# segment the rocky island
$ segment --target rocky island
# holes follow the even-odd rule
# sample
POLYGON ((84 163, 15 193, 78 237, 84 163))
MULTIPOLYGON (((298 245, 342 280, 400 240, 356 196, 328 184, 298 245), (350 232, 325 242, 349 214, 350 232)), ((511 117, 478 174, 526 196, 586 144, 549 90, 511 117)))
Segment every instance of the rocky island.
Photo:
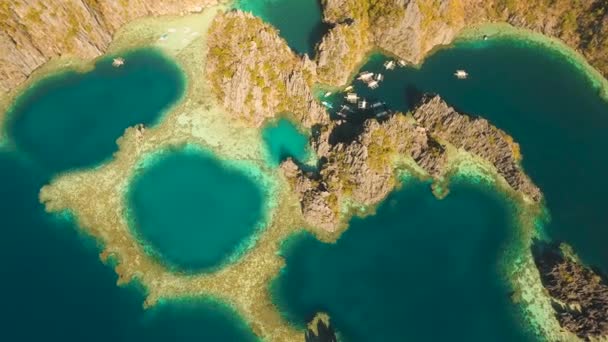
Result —
POLYGON ((541 274, 543 284, 553 299, 553 303, 558 319, 563 327, 573 332, 578 336, 588 341, 604 337, 608 334, 608 283, 605 277, 582 265, 572 251, 571 246, 538 242, 534 246, 535 261, 541 274))
POLYGON ((267 288, 284 267, 285 257, 280 255, 281 243, 303 229, 324 242, 335 242, 347 230, 352 217, 370 215, 396 189, 406 185, 404 174, 429 181, 437 198, 447 197, 451 178, 459 174, 477 173, 515 203, 525 253, 519 264, 506 267, 509 280, 529 307, 529 320, 540 326, 536 334, 549 340, 594 339, 608 336, 608 287, 606 280, 567 252, 552 245, 532 241, 537 235, 535 221, 546 202, 542 191, 524 171, 519 144, 511 136, 482 117, 485 113, 464 113, 452 107, 441 95, 425 93, 409 111, 390 111, 383 117, 334 118, 321 100, 320 89, 342 94, 360 66, 372 52, 382 52, 404 65, 419 64, 432 51, 463 37, 481 37, 516 28, 554 37, 545 44, 566 44, 576 51, 564 50, 569 57, 578 58, 581 53, 591 65, 581 64, 586 73, 608 76, 608 6, 604 0, 569 1, 441 0, 322 0, 323 20, 329 29, 318 43, 314 57, 294 53, 278 30, 254 15, 220 5, 228 1, 209 0, 171 1, 50 1, 19 0, 0 4, 0 47, 7 53, 0 58, 0 109, 8 108, 14 97, 46 73, 69 66, 86 71, 91 65, 73 60, 93 58, 107 52, 120 53, 141 45, 153 45, 176 60, 190 82, 182 100, 172 106, 155 127, 136 125, 127 129, 118 141, 118 149, 102 166, 66 171, 54 176, 40 191, 40 200, 49 212, 72 212, 79 226, 103 243, 102 260, 114 260, 119 283, 138 281, 147 289, 145 307, 155 306, 160 300, 196 296, 213 296, 228 303, 241 314, 255 335, 269 341, 337 341, 340 336, 325 314, 317 314, 305 331, 285 321, 267 288), (263 224, 243 255, 213 272, 192 274, 172 270, 147 252, 147 248, 133 235, 124 213, 129 210, 124 198, 131 180, 155 153, 186 145, 201 146, 227 163, 236 165, 260 184, 270 199, 266 204, 263 224), (287 157, 277 169, 267 166, 259 130, 278 117, 287 117, 310 134, 308 147, 315 157, 315 166, 287 157), (178 27, 186 38, 162 45, 178 27), (191 12, 196 20, 186 21, 191 12))

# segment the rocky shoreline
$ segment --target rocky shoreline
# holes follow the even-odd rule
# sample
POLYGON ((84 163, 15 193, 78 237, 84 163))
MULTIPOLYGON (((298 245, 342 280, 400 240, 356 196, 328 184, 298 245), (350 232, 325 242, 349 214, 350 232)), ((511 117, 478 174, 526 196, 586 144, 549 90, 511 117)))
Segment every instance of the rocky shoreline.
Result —
POLYGON ((115 33, 125 24, 139 18, 166 15, 181 15, 189 13, 200 12, 203 8, 227 2, 226 0, 179 0, 157 1, 133 0, 121 1, 77 0, 72 1, 54 0, 13 0, 0 2, 0 49, 3 53, 0 59, 0 94, 9 92, 25 81, 32 72, 50 60, 59 57, 75 57, 81 59, 92 59, 104 53, 113 39, 115 33))
POLYGON ((393 190, 399 181, 395 178, 405 158, 413 161, 430 176, 436 180, 447 174, 453 166, 448 163, 447 148, 451 147, 469 153, 490 163, 515 191, 535 202, 542 200, 541 192, 524 173, 519 165, 519 152, 517 144, 505 133, 491 125, 484 119, 473 118, 456 112, 438 96, 427 96, 410 116, 398 113, 385 120, 368 119, 360 126, 343 121, 318 127, 311 140, 311 148, 320 159, 318 170, 308 171, 300 167, 292 160, 285 161, 280 165, 295 191, 299 196, 303 215, 308 224, 332 232, 337 231, 345 220, 341 212, 345 203, 353 203, 365 207, 375 206, 393 190))
POLYGON ((581 1, 574 4, 569 0, 560 0, 549 2, 541 0, 517 1, 491 0, 487 1, 473 0, 452 1, 448 0, 431 1, 419 0, 380 0, 372 2, 365 0, 324 0, 324 22, 334 26, 319 45, 317 64, 325 72, 320 81, 332 85, 343 85, 347 83, 351 71, 355 69, 365 55, 375 49, 391 54, 411 64, 419 64, 430 51, 438 46, 450 44, 464 28, 482 24, 504 22, 519 28, 527 29, 560 39, 572 48, 582 53, 585 58, 606 77, 608 72, 608 3, 602 0, 581 1), (327 62, 338 60, 342 62, 327 62))
POLYGON ((316 75, 315 65, 305 56, 301 59, 291 51, 284 40, 280 38, 276 29, 250 14, 237 11, 233 11, 220 14, 216 17, 209 31, 209 43, 207 49, 208 60, 206 64, 206 72, 212 90, 228 112, 247 124, 258 127, 266 120, 273 117, 278 113, 291 113, 303 126, 310 127, 314 124, 327 122, 328 117, 324 109, 313 97, 312 88, 316 75))
POLYGON ((581 264, 567 245, 552 244, 536 241, 533 247, 533 251, 535 262, 540 272, 543 285, 548 292, 552 299, 556 317, 562 327, 574 333, 581 338, 587 341, 608 337, 608 283, 605 278, 597 274, 591 269, 581 264))

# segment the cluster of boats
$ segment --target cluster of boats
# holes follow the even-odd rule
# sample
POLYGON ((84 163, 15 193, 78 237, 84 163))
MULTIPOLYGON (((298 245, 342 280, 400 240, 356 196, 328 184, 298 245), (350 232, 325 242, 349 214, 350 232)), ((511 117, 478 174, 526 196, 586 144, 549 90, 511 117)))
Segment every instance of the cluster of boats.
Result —
MULTIPOLYGON (((342 119, 347 119, 350 114, 354 114, 358 111, 363 111, 370 112, 378 119, 389 116, 391 112, 383 101, 369 101, 356 93, 353 86, 348 86, 343 90, 346 104, 342 104, 336 115, 342 119)), ((383 73, 374 73, 367 71, 363 71, 357 76, 356 80, 365 83, 371 90, 378 88, 384 79, 383 73)), ((408 64, 403 60, 396 61, 394 60, 387 60, 383 65, 387 71, 394 70, 397 66, 404 67, 408 64)), ((468 79, 468 73, 464 70, 456 70, 454 76, 459 79, 468 79)), ((322 104, 329 109, 333 109, 333 104, 327 101, 322 101, 322 104)), ((327 98, 332 95, 332 92, 327 92, 324 97, 327 98)))

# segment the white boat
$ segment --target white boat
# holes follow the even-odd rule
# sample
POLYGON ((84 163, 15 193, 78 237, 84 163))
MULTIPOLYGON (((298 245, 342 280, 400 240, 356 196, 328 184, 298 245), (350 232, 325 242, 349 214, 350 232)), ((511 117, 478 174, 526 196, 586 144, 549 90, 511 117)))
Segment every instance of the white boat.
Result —
POLYGON ((350 103, 357 103, 358 99, 359 99, 356 93, 348 93, 345 97, 346 100, 350 103))
POLYGON ((453 74, 459 79, 467 79, 469 75, 468 74, 465 70, 458 70, 453 74))
POLYGON ((330 103, 326 101, 322 101, 321 103, 326 107, 330 109, 333 108, 333 105, 330 103))
POLYGON ((378 73, 375 78, 375 80, 379 82, 383 80, 384 78, 384 76, 382 74, 378 73))
POLYGON ((402 67, 405 67, 407 64, 408 63, 404 60, 399 60, 398 64, 402 67))
POLYGON ((114 58, 112 64, 113 67, 117 67, 117 68, 122 66, 126 63, 125 62, 124 58, 120 57, 116 57, 118 58, 114 58))
POLYGON ((369 88, 374 89, 378 88, 379 84, 379 82, 375 80, 370 82, 369 81, 368 86, 369 88))
POLYGON ((374 75, 373 73, 369 72, 363 72, 359 75, 358 79, 364 82, 368 82, 372 80, 374 75))
POLYGON ((395 67, 396 63, 392 60, 388 61, 387 60, 384 64, 385 69, 388 70, 393 70, 395 67))
POLYGON ((324 95, 324 97, 328 97, 332 95, 332 92, 326 92, 324 95))
POLYGON ((351 91, 354 87, 353 86, 349 86, 345 88, 344 91, 347 92, 351 91))
POLYGON ((358 103, 358 108, 361 109, 366 109, 367 107, 367 101, 364 99, 358 103))

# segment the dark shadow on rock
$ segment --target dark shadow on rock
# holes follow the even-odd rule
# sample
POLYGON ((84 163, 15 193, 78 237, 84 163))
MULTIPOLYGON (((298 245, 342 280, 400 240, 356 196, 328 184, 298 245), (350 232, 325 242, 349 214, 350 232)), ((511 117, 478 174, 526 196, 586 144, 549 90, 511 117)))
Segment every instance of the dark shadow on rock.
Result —
POLYGON ((308 329, 305 334, 305 342, 337 342, 337 338, 334 330, 330 323, 328 326, 322 320, 318 320, 316 326, 318 334, 315 334, 312 330, 308 329))

